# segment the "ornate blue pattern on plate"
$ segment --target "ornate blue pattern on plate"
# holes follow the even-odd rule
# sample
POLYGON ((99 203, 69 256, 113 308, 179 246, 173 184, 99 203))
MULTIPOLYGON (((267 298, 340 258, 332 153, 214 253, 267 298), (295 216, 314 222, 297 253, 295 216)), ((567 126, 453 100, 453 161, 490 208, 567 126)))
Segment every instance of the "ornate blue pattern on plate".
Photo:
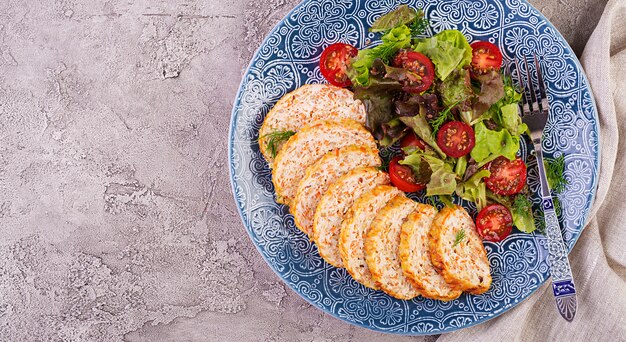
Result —
MULTIPOLYGON (((500 244, 486 243, 494 282, 488 292, 480 296, 466 295, 447 303, 421 298, 408 301, 396 300, 379 291, 368 289, 356 283, 345 270, 331 267, 319 257, 316 247, 296 227, 286 207, 275 203, 270 171, 257 146, 258 131, 267 112, 280 97, 304 84, 324 82, 318 66, 318 56, 327 45, 336 42, 346 42, 361 48, 379 37, 366 31, 375 19, 398 5, 395 0, 323 0, 319 1, 305 1, 292 10, 268 35, 253 58, 243 78, 233 109, 229 138, 229 163, 234 196, 244 224, 253 242, 271 267, 291 288, 312 304, 334 316, 353 324, 384 332, 414 335, 448 332, 483 322, 508 310, 529 296, 549 277, 546 240, 542 235, 515 233, 500 244)), ((544 152, 549 156, 565 155, 567 187, 559 196, 563 209, 560 219, 566 243, 570 251, 580 234, 594 197, 598 171, 599 151, 598 123, 594 100, 579 62, 561 35, 541 14, 524 0, 454 0, 435 1, 414 0, 402 1, 424 9, 431 22, 430 34, 446 29, 460 29, 469 40, 487 40, 501 46, 506 62, 515 56, 537 54, 544 65, 551 111, 544 142, 544 152)), ((539 185, 534 157, 527 158, 528 146, 522 145, 521 155, 529 163, 529 186, 537 194, 539 185)), ((475 207, 459 201, 474 214, 475 207)), ((538 208, 541 198, 532 198, 538 208)))

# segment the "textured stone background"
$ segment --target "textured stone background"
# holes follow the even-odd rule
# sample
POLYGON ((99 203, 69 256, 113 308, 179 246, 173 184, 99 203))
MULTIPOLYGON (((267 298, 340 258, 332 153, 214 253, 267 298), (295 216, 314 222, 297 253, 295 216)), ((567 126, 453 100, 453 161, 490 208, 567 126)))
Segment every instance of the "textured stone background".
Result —
MULTIPOLYGON (((228 177, 226 141, 232 102, 243 70, 264 36, 298 0, 162 1, 0 0, 0 254, 0 341, 63 340, 67 341, 262 340, 315 340, 392 341, 403 339, 354 327, 321 313, 283 285, 257 253, 246 234, 232 199, 228 177)), ((579 54, 601 13, 605 0, 532 0, 563 33, 579 54)))

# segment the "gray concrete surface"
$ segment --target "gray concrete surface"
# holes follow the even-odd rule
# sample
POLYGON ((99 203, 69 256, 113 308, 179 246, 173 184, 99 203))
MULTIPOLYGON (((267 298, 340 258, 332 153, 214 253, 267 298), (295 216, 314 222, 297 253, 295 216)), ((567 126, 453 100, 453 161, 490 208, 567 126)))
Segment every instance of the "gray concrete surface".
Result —
MULTIPOLYGON (((251 244, 237 214, 228 181, 226 141, 231 107, 242 72, 266 32, 298 2, 294 0, 162 1, 1 0, 0 9, 0 341, 175 341, 322 340, 383 341, 410 340, 353 327, 326 315, 304 302, 275 276, 251 244)), ((557 26, 579 54, 601 13, 605 0, 533 0, 557 26)))

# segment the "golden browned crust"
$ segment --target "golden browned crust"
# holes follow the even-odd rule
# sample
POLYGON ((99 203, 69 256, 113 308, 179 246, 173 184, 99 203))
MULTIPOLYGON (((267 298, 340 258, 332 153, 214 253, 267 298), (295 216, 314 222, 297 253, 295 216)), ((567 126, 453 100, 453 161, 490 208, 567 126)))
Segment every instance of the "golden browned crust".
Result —
POLYGON ((443 277, 438 273, 431 263, 428 251, 428 233, 432 225, 432 220, 438 211, 432 206, 423 204, 419 204, 418 209, 409 215, 402 226, 399 254, 401 262, 402 269, 404 273, 424 297, 445 301, 449 301, 458 298, 463 292, 450 288, 443 277))
POLYGON ((365 242, 366 260, 373 278, 377 285, 386 293, 395 298, 407 300, 415 297, 420 294, 418 290, 406 277, 403 273, 398 255, 398 249, 401 225, 408 215, 417 208, 417 203, 408 198, 403 193, 390 200, 388 204, 379 211, 372 223, 370 229, 367 233, 365 242))
MULTIPOLYGON (((276 132, 292 131, 297 132, 303 127, 317 120, 329 120, 352 119, 365 125, 366 111, 361 101, 353 99, 353 93, 347 89, 342 88, 327 84, 309 84, 304 85, 285 95, 277 102, 267 114, 259 131, 259 137, 258 141, 260 150, 272 169, 274 160, 268 148, 268 134, 276 132)), ((284 146, 285 142, 280 142, 276 147, 277 153, 284 146)))
POLYGON ((402 192, 395 187, 390 185, 380 185, 359 197, 354 203, 345 216, 342 224, 339 242, 340 253, 343 261, 343 265, 355 280, 367 287, 377 290, 379 289, 372 277, 365 259, 365 238, 373 220, 378 212, 393 198, 402 192))
POLYGON ((364 145, 376 150, 376 143, 370 132, 358 122, 349 119, 337 120, 328 120, 317 121, 304 127, 297 133, 291 137, 279 152, 274 162, 274 167, 272 171, 272 181, 275 187, 277 202, 290 205, 296 194, 298 184, 305 174, 306 168, 322 157, 328 152, 334 149, 356 144, 364 145))
POLYGON ((482 241, 478 235, 472 219, 462 207, 455 205, 452 209, 447 207, 439 212, 433 221, 432 227, 429 233, 429 254, 433 265, 452 289, 477 294, 483 293, 488 290, 492 280, 489 268, 489 262, 482 241), (459 243, 454 246, 454 237, 461 229, 465 229, 466 237, 459 243))

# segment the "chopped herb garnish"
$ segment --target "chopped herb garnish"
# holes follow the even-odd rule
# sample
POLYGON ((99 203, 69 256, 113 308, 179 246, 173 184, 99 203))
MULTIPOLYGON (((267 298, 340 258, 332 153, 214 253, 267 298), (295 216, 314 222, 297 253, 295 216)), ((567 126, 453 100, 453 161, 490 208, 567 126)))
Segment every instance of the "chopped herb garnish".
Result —
MULTIPOLYGON (((539 213, 535 215, 535 221, 537 228, 537 232, 543 235, 545 235, 545 228, 546 230, 545 221, 545 215, 543 211, 540 211, 539 213)), ((553 201, 553 204, 555 213, 557 216, 559 219, 562 213, 562 207, 559 199, 555 196, 552 197, 553 201)))
POLYGON ((447 108, 438 115, 440 116, 429 122, 431 124, 433 131, 433 136, 437 136, 436 135, 441 126, 446 122, 454 118, 452 114, 451 109, 455 107, 459 102, 457 102, 447 108))
POLYGON ((562 211, 562 207, 559 198, 555 196, 553 196, 553 204, 555 212, 557 216, 561 216, 562 211))
POLYGON ((413 36, 420 35, 426 32, 427 27, 429 26, 429 22, 427 18, 426 18, 423 10, 419 9, 415 18, 412 22, 408 25, 411 30, 413 36))
POLYGON ((528 198, 528 197, 522 194, 516 196, 514 200, 512 205, 513 209, 519 212, 532 212, 532 203, 528 198))
POLYGON ((386 172, 388 172, 389 165, 390 161, 389 160, 385 158, 380 158, 382 159, 381 164, 378 168, 380 170, 386 172))
POLYGON ((564 156, 562 155, 556 158, 552 159, 546 158, 546 162, 544 162, 548 183, 553 191, 557 194, 561 193, 565 188, 568 182, 564 175, 564 156))
POLYGON ((466 233, 464 229, 461 229, 456 233, 454 243, 452 247, 454 247, 456 246, 463 241, 466 237, 466 233))
POLYGON ((269 151, 272 158, 275 158, 278 151, 278 145, 282 142, 288 140, 291 136, 295 135, 295 131, 276 131, 278 132, 273 132, 265 135, 261 137, 263 139, 268 138, 267 148, 269 151))

